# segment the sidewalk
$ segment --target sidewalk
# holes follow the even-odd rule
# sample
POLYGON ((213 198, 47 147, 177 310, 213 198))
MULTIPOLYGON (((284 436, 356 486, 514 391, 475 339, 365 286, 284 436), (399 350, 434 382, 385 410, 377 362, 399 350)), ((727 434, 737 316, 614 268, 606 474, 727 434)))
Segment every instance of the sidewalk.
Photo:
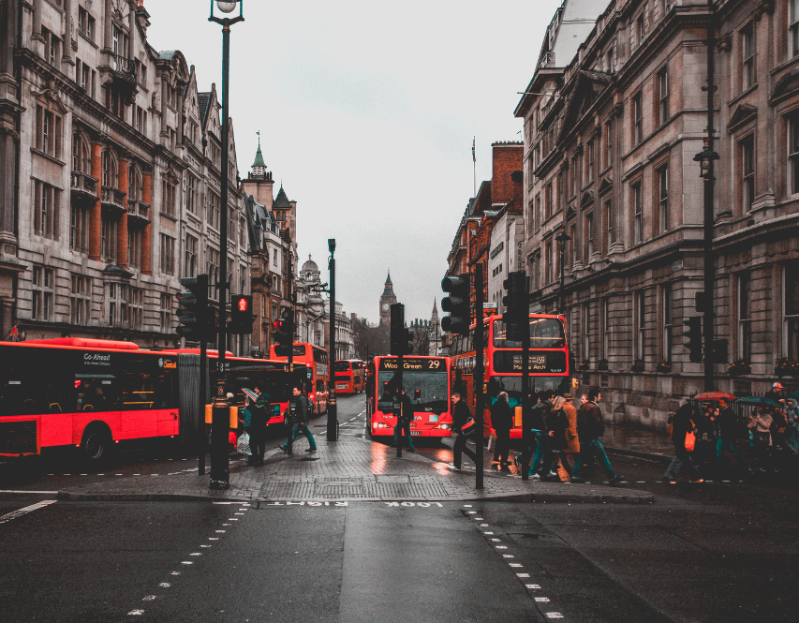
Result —
POLYGON ((294 456, 289 457, 274 447, 267 452, 264 466, 248 467, 241 458, 231 462, 229 490, 209 491, 209 475, 199 476, 195 470, 156 479, 145 476, 121 477, 107 483, 65 488, 59 491, 59 498, 73 500, 211 500, 280 502, 333 501, 407 501, 488 500, 585 503, 651 503, 654 498, 649 492, 597 484, 546 483, 522 480, 495 473, 485 473, 483 490, 475 489, 475 471, 451 472, 445 463, 407 452, 399 459, 394 448, 354 436, 342 435, 337 442, 329 442, 323 438, 318 440, 317 453, 306 453, 306 443, 297 442, 294 456))
POLYGON ((641 457, 665 463, 669 463, 674 455, 674 447, 669 437, 665 434, 632 428, 605 421, 605 433, 603 437, 603 444, 608 452, 618 454, 641 457))

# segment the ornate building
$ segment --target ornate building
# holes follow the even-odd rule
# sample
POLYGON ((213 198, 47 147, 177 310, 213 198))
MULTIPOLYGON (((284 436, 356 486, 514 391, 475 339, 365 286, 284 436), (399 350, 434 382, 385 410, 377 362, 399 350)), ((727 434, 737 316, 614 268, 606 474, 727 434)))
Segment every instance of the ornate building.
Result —
POLYGON ((327 314, 328 304, 322 295, 323 290, 327 284, 322 284, 320 270, 309 254, 308 259, 303 265, 297 278, 297 305, 296 309, 297 341, 310 343, 325 348, 329 340, 327 326, 327 314))
MULTIPOLYGON (((233 291, 250 292, 248 242, 241 192, 237 191, 235 145, 231 131, 229 171, 221 171, 221 118, 215 90, 199 93, 195 71, 179 51, 156 52, 147 42, 149 16, 142 2, 124 0, 87 2, 76 0, 10 0, 0 3, 0 223, 0 321, 5 338, 13 325, 28 339, 66 336, 128 339, 149 347, 172 347, 177 343, 175 310, 180 277, 209 272, 213 284, 219 275, 220 244, 228 244, 228 272, 233 291), (219 241, 221 175, 227 175, 231 183, 228 241, 219 241)), ((228 347, 239 353, 249 352, 248 337, 231 336, 228 347)))
POLYGON ((565 0, 548 29, 535 72, 515 112, 524 122, 525 158, 525 260, 532 285, 531 310, 557 311, 560 271, 564 271, 564 307, 571 350, 582 373, 581 383, 599 386, 615 420, 665 429, 667 415, 683 398, 703 389, 702 363, 692 363, 683 344, 683 321, 698 314, 694 296, 703 289, 703 176, 695 156, 703 151, 706 136, 708 55, 705 33, 710 18, 716 19, 718 42, 715 58, 716 94, 715 191, 713 216, 715 264, 715 338, 727 340, 729 359, 714 364, 715 388, 739 394, 764 391, 779 374, 791 375, 786 384, 795 386, 799 363, 799 64, 799 3, 767 0, 719 0, 708 7, 707 0, 614 0, 604 3, 565 0), (561 231, 570 237, 561 255, 555 236, 561 231))
POLYGON ((380 325, 384 325, 389 326, 391 317, 391 305, 396 304, 397 300, 393 290, 393 284, 390 277, 390 272, 389 272, 384 286, 384 290, 380 298, 379 309, 380 325))

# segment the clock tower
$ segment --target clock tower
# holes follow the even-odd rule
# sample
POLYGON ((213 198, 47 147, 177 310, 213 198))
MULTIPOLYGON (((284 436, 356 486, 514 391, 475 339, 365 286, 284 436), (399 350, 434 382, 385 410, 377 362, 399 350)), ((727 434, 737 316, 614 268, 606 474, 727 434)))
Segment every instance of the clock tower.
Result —
POLYGON ((390 306, 398 302, 393 290, 393 284, 390 277, 390 271, 385 283, 384 290, 380 298, 380 307, 379 311, 380 317, 380 325, 390 325, 390 319, 391 317, 390 306))

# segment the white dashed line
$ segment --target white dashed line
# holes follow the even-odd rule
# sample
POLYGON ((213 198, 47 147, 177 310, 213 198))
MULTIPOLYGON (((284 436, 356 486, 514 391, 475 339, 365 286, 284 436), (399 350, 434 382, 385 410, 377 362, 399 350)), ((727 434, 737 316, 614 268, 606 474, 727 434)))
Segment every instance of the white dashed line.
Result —
POLYGON ((209 540, 213 541, 217 541, 220 539, 217 537, 209 537, 208 541, 209 540))
POLYGON ((180 575, 180 572, 176 571, 172 571, 171 574, 171 575, 176 576, 180 575))
POLYGON ((472 505, 464 505, 465 508, 472 508, 472 505))
POLYGON ((548 612, 547 611, 546 616, 551 619, 562 619, 564 618, 562 614, 558 612, 548 612))
POLYGON ((181 564, 186 565, 192 565, 193 563, 193 561, 182 561, 181 564))
POLYGON ((541 586, 537 584, 525 584, 526 588, 532 590, 540 590, 541 588, 541 586))
POLYGON ((516 557, 513 555, 507 554, 503 554, 503 558, 511 559, 516 557))
POLYGON ((494 542, 501 542, 501 539, 497 538, 492 538, 491 541, 494 542))
POLYGON ((516 573, 516 576, 520 578, 528 578, 530 577, 529 573, 516 573))
POLYGON ((492 535, 495 533, 492 531, 484 531, 484 534, 488 535, 492 535))
POLYGON ((171 584, 166 582, 163 582, 159 584, 160 589, 161 588, 168 588, 172 585, 171 584))
POLYGON ((143 601, 154 601, 156 598, 156 596, 154 595, 148 595, 143 598, 143 601))
POLYGON ((57 495, 59 491, 49 491, 27 490, 0 490, 0 494, 36 494, 53 495, 57 495))
POLYGON ((191 555, 189 556, 199 556, 203 555, 199 552, 194 552, 189 554, 191 555))
POLYGON ((226 533, 226 531, 224 530, 215 530, 216 533, 226 533))
POLYGON ((127 614, 130 616, 140 616, 144 614, 144 610, 138 609, 134 609, 127 614))
POLYGON ((200 545, 199 547, 204 548, 211 548, 211 545, 203 544, 204 545, 200 545))
POLYGON ((522 568, 523 566, 522 564, 518 563, 510 563, 509 566, 513 568, 522 568))
POLYGON ((497 547, 496 545, 496 549, 503 549, 501 550, 507 549, 507 546, 498 545, 497 547))
POLYGON ((536 597, 534 598, 537 603, 549 603, 550 601, 548 597, 536 597))

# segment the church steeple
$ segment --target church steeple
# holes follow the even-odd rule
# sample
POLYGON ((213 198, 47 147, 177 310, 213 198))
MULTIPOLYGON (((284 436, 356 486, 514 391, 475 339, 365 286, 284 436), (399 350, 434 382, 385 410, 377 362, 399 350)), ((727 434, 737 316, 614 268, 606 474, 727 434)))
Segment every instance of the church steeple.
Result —
POLYGON ((254 162, 252 166, 252 177, 258 179, 266 179, 266 167, 261 150, 260 137, 260 131, 257 132, 258 138, 258 146, 254 162))
POLYGON ((393 289, 393 283, 392 283, 389 270, 388 276, 384 285, 384 291, 380 298, 380 324, 390 324, 390 309, 391 305, 397 303, 397 299, 393 289))

